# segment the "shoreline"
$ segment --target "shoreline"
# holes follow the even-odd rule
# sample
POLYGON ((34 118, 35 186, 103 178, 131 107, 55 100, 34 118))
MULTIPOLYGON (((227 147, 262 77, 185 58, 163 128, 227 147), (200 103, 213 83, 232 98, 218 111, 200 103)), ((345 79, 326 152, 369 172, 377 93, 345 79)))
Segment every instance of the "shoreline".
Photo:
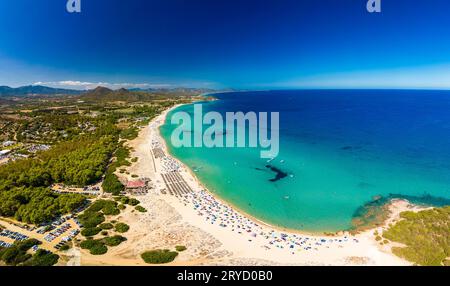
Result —
MULTIPOLYGON (((158 135, 161 139, 165 150, 169 156, 175 160, 189 172, 190 176, 192 176, 198 185, 200 185, 204 191, 211 195, 215 197, 215 199, 224 204, 229 206, 241 214, 245 216, 259 224, 263 225, 270 228, 276 229, 283 232, 288 232, 303 235, 319 236, 324 235, 328 235, 324 232, 313 232, 305 231, 294 229, 287 228, 280 226, 274 225, 259 219, 253 216, 240 208, 234 204, 224 199, 215 193, 210 191, 200 179, 196 176, 194 171, 188 166, 170 152, 166 141, 160 132, 160 128, 165 124, 168 114, 172 111, 179 107, 188 104, 179 104, 167 110, 163 120, 163 124, 157 127, 158 131, 158 135)), ((348 231, 339 231, 335 233, 345 233, 348 231)))
MULTIPOLYGON (((223 204, 228 205, 239 213, 243 215, 257 223, 277 230, 283 232, 320 237, 320 236, 335 237, 342 235, 351 234, 353 230, 348 229, 333 231, 313 231, 303 230, 285 227, 270 223, 262 220, 250 214, 241 208, 217 194, 209 190, 202 181, 198 178, 193 170, 183 162, 171 153, 167 143, 161 132, 161 128, 166 122, 168 114, 174 110, 182 106, 194 104, 198 102, 192 102, 194 103, 179 104, 164 111, 161 115, 164 115, 161 124, 157 127, 158 133, 164 147, 164 149, 171 158, 179 163, 202 188, 206 192, 215 198, 215 199, 223 204)), ((396 201, 408 201, 405 199, 400 199, 394 198, 389 200, 383 205, 388 209, 396 201)), ((375 229, 375 226, 370 228, 354 229, 357 234, 375 229)), ((388 212, 387 217, 391 216, 388 212)), ((385 221, 382 222, 384 225, 385 221)))
MULTIPOLYGON (((156 128, 158 137, 161 141, 167 156, 178 162, 187 173, 194 181, 198 185, 208 194, 220 203, 229 207, 241 215, 252 221, 256 224, 268 229, 291 235, 299 235, 313 237, 319 239, 325 237, 327 238, 354 237, 372 235, 373 232, 377 231, 380 227, 375 227, 362 231, 357 235, 353 235, 347 230, 338 231, 333 233, 304 231, 296 229, 291 229, 271 224, 261 220, 249 214, 233 204, 229 202, 213 192, 209 191, 208 189, 195 174, 191 168, 190 168, 172 154, 165 139, 162 135, 160 131, 161 126, 165 124, 169 113, 182 105, 182 104, 173 107, 165 111, 160 115, 161 119, 156 128)), ((387 205, 388 209, 396 208, 396 202, 404 203, 407 201, 403 200, 394 200, 396 199, 390 201, 387 205)), ((390 213, 389 219, 385 221, 383 225, 387 225, 387 223, 392 221, 391 217, 396 215, 390 213)), ((376 241, 372 238, 374 242, 376 241)))
MULTIPOLYGON (((143 214, 128 210, 119 218, 130 226, 131 232, 128 237, 128 241, 113 249, 103 256, 97 257, 82 253, 81 265, 146 265, 139 256, 142 252, 154 249, 172 249, 177 245, 185 245, 188 249, 180 253, 175 261, 165 265, 227 265, 231 266, 284 265, 410 265, 412 264, 392 254, 389 245, 380 245, 375 239, 374 232, 382 233, 382 226, 355 235, 342 232, 331 236, 286 229, 268 224, 248 214, 209 191, 195 175, 191 169, 169 153, 167 143, 160 133, 160 128, 166 121, 168 113, 181 105, 177 105, 166 110, 156 117, 146 126, 141 129, 137 138, 127 143, 133 150, 132 156, 140 159, 127 168, 129 172, 144 177, 151 178, 153 186, 145 196, 135 196, 149 212, 143 214), (168 193, 166 183, 163 179, 164 174, 172 172, 173 165, 177 166, 176 173, 180 175, 192 191, 179 197, 168 193), (162 158, 156 158, 153 148, 161 148, 166 155, 162 158)), ((410 210, 410 204, 399 200, 391 206, 393 210, 392 219, 396 220, 401 211, 410 210)))
POLYGON ((301 235, 318 236, 316 237, 325 236, 330 236, 328 237, 338 236, 344 234, 350 234, 350 230, 341 230, 333 232, 319 231, 316 232, 312 231, 302 230, 284 227, 269 223, 262 220, 250 214, 239 207, 223 198, 215 193, 210 191, 200 179, 198 178, 193 170, 179 159, 171 153, 169 148, 165 139, 160 132, 160 128, 165 124, 168 114, 172 111, 180 107, 185 105, 194 104, 193 102, 188 104, 179 104, 163 112, 165 115, 163 119, 163 123, 158 127, 158 135, 161 139, 165 150, 169 156, 175 160, 186 169, 198 184, 209 194, 222 203, 229 206, 241 214, 245 216, 259 224, 266 226, 266 227, 275 229, 282 232, 287 232, 301 235))

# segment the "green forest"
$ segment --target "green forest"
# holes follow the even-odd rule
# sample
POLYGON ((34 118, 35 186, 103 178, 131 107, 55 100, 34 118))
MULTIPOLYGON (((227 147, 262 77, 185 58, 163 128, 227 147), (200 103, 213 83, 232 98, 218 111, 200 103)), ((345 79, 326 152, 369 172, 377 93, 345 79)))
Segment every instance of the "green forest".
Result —
POLYGON ((13 217, 19 221, 38 225, 48 221, 59 215, 71 212, 85 203, 85 196, 77 194, 55 194, 48 188, 55 183, 62 183, 66 185, 82 187, 99 181, 107 169, 112 157, 118 146, 119 131, 112 122, 105 121, 97 131, 89 135, 85 134, 78 135, 73 139, 55 144, 50 150, 41 152, 34 157, 15 161, 0 167, 0 216, 13 217))
POLYGON ((83 136, 74 140, 56 145, 51 149, 40 154, 35 158, 19 160, 6 165, 0 168, 0 190, 6 190, 15 187, 44 187, 49 186, 54 183, 62 183, 69 185, 83 186, 94 182, 100 179, 107 166, 109 160, 115 148, 115 139, 111 136, 106 136, 99 139, 83 136))
POLYGON ((49 221, 57 216, 71 212, 81 206, 86 202, 86 198, 82 195, 76 194, 56 194, 45 188, 15 188, 10 190, 0 192, 0 216, 7 217, 14 217, 16 220, 37 225, 49 221))

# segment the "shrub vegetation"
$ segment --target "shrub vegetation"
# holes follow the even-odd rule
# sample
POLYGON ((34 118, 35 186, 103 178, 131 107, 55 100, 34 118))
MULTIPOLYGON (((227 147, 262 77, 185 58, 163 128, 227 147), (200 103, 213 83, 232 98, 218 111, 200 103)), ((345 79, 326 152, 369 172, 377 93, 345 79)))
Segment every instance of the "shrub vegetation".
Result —
POLYGON ((140 212, 144 213, 147 212, 147 209, 143 208, 145 207, 140 206, 136 206, 135 209, 140 212))
POLYGON ((95 255, 102 255, 106 253, 107 253, 108 249, 104 244, 98 244, 89 249, 90 250, 90 254, 95 255))
POLYGON ((152 264, 162 264, 172 262, 178 255, 178 253, 167 249, 163 250, 154 250, 145 252, 141 254, 142 259, 147 263, 152 264))
POLYGON ((109 223, 103 223, 98 226, 103 230, 107 230, 112 229, 114 228, 113 224, 109 223))
POLYGON ((93 227, 89 228, 86 228, 82 229, 81 234, 86 237, 94 236, 98 234, 101 230, 101 228, 97 227, 93 227))
POLYGON ((105 176, 105 178, 102 184, 102 187, 105 192, 114 194, 115 195, 119 195, 123 190, 124 192, 124 185, 119 181, 117 176, 112 172, 108 171, 105 176))
POLYGON ((85 211, 84 213, 78 216, 79 221, 83 224, 84 227, 89 228, 95 227, 105 221, 105 216, 102 214, 104 213, 89 211, 85 211))
POLYGON ((51 252, 41 249, 39 249, 32 257, 32 258, 26 261, 23 265, 26 266, 51 266, 55 265, 58 261, 59 260, 59 256, 51 252))
POLYGON ((129 200, 127 204, 132 205, 130 206, 135 206, 141 203, 140 202, 140 201, 134 198, 133 198, 129 199, 129 200))
POLYGON ((51 266, 57 263, 59 259, 59 256, 47 251, 40 249, 33 255, 26 252, 35 245, 42 244, 37 240, 33 239, 29 239, 24 241, 19 242, 15 242, 12 247, 0 249, 0 260, 4 262, 5 264, 13 266, 18 266, 22 265, 27 266, 51 266))
POLYGON ((181 252, 186 250, 187 249, 186 246, 180 245, 178 245, 175 247, 176 251, 181 252))
POLYGON ((120 233, 124 233, 128 231, 129 230, 129 226, 127 224, 123 223, 117 223, 115 226, 115 231, 119 232, 120 233))
POLYGON ((92 255, 101 255, 106 253, 108 249, 107 248, 104 243, 100 240, 89 239, 82 242, 81 241, 80 247, 83 249, 88 249, 92 255))
POLYGON ((450 206, 447 207, 431 209, 418 212, 405 212, 401 213, 401 220, 387 230, 383 232, 383 237, 391 241, 398 242, 407 246, 405 247, 393 247, 393 253, 408 260, 424 266, 436 266, 445 265, 447 259, 450 255, 450 206))
POLYGON ((67 244, 62 245, 60 249, 62 251, 66 251, 70 249, 71 248, 70 245, 66 243, 67 244))
POLYGON ((116 236, 108 237, 107 237, 102 240, 104 244, 105 244, 112 247, 120 245, 123 242, 127 240, 125 237, 118 235, 114 235, 116 236))

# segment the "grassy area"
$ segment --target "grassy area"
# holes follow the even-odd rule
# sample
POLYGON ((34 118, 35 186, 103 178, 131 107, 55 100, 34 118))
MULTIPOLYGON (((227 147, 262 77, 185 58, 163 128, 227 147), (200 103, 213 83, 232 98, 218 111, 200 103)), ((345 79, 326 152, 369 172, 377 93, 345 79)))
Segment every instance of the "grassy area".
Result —
POLYGON ((401 257, 419 265, 430 266, 450 265, 450 233, 450 206, 446 207, 416 212, 403 212, 401 215, 401 220, 387 230, 383 232, 383 237, 391 241, 402 243, 406 247, 393 247, 393 253, 401 257))

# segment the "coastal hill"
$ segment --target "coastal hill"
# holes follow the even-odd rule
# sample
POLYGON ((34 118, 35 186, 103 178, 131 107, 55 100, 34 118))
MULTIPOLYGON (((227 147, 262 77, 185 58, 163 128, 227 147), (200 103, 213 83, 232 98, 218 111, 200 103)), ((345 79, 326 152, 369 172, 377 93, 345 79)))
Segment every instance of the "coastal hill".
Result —
POLYGON ((120 101, 129 102, 148 101, 169 98, 177 98, 187 96, 194 96, 215 91, 210 89, 188 88, 177 87, 173 88, 160 88, 138 89, 140 88, 128 89, 122 88, 115 90, 100 86, 90 90, 79 90, 58 88, 36 85, 30 85, 14 88, 7 86, 0 86, 0 97, 3 103, 7 104, 6 100, 17 98, 19 100, 23 98, 36 97, 49 97, 72 96, 78 97, 81 100, 92 102, 105 102, 120 101))
POLYGON ((125 101, 127 102, 138 101, 142 98, 147 96, 140 92, 133 92, 123 88, 117 90, 113 90, 108 88, 100 86, 92 90, 88 91, 80 96, 80 99, 88 101, 102 102, 103 101, 125 101))
POLYGON ((207 92, 207 90, 199 89, 180 88, 168 89, 130 89, 130 90, 123 88, 115 90, 110 89, 105 87, 100 86, 83 94, 79 98, 82 100, 93 102, 109 102, 113 101, 136 102, 149 101, 161 99, 174 98, 186 96, 195 96, 207 92))

